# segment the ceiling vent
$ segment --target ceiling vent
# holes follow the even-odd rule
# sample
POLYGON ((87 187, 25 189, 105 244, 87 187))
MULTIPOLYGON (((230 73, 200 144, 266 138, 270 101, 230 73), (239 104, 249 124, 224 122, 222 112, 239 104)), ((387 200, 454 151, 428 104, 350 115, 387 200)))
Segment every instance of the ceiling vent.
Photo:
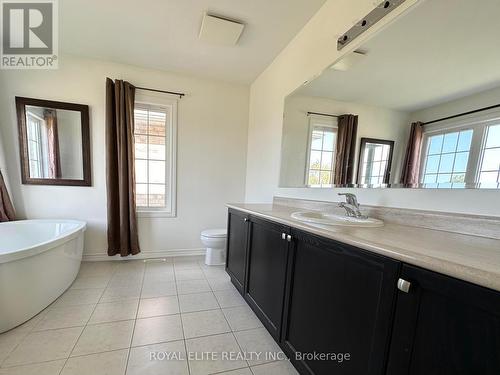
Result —
POLYGON ((238 41, 244 28, 244 24, 218 16, 212 15, 205 13, 203 19, 199 35, 199 39, 209 43, 221 45, 234 46, 238 41))

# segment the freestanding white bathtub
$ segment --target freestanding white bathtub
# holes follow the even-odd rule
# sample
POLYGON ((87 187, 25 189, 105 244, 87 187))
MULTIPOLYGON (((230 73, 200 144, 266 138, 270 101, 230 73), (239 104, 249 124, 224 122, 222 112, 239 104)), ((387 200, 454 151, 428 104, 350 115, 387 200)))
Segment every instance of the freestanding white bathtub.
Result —
POLYGON ((86 226, 85 222, 69 220, 24 220, 4 223, 0 223, 0 334, 28 320, 44 309, 65 291, 72 283, 76 277, 81 263, 83 248, 83 236, 86 226))

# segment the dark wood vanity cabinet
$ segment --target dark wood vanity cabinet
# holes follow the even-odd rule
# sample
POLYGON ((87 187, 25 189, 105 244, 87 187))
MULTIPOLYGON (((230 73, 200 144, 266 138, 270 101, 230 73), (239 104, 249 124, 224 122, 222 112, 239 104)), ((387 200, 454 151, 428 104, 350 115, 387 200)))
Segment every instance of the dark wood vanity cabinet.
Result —
POLYGON ((280 340, 284 303, 287 266, 290 240, 289 227, 256 218, 251 218, 248 243, 247 278, 244 298, 252 308, 274 338, 278 341, 280 340))
POLYGON ((248 230, 248 215, 247 215, 235 210, 229 210, 228 215, 228 232, 226 258, 226 271, 230 276, 233 283, 240 293, 243 294, 244 290, 246 271, 247 242, 248 230))
POLYGON ((447 276, 405 264, 396 260, 230 209, 228 222, 227 269, 233 283, 302 375, 480 375, 500 374, 500 293, 447 276), (323 353, 330 356, 328 361, 305 357, 323 353), (410 283, 406 293, 404 286, 398 288, 398 280, 410 283))
POLYGON ((374 374, 383 374, 386 354, 389 346, 392 312, 395 301, 399 262, 300 231, 292 230, 294 247, 289 269, 289 289, 282 342, 285 352, 302 374, 341 374, 345 375, 374 374), (301 359, 301 353, 316 353, 332 353, 337 354, 338 360, 301 359))
POLYGON ((400 277, 412 283, 407 293, 399 292, 394 321, 391 346, 387 370, 387 375, 473 375, 477 374, 486 375, 500 374, 500 293, 453 278, 430 271, 404 264, 400 277))

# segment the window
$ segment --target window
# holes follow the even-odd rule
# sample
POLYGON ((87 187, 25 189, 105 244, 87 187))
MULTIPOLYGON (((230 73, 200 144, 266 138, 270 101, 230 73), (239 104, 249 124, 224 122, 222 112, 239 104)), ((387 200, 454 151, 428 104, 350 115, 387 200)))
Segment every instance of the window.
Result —
POLYGON ((312 187, 327 187, 332 185, 334 174, 334 159, 337 135, 337 122, 336 118, 323 116, 311 116, 310 118, 308 150, 306 174, 306 185, 312 187))
POLYGON ((358 184, 375 185, 385 184, 389 183, 393 149, 394 145, 394 141, 365 138, 361 138, 358 177, 358 184))
POLYGON ((175 216, 175 150, 176 128, 175 124, 176 102, 162 100, 158 105, 136 100, 134 112, 135 130, 134 128, 135 146, 136 201, 139 216, 175 216))
POLYGON ((479 182, 486 187, 488 186, 497 187, 500 182, 500 124, 498 125, 488 126, 485 139, 486 139, 485 145, 482 153, 480 173, 479 178, 479 182))
POLYGON ((27 135, 29 158, 29 172, 31 178, 41 178, 45 177, 44 170, 43 146, 44 147, 42 134, 43 128, 42 124, 44 120, 38 116, 30 112, 27 112, 27 135))
POLYGON ((465 119, 450 121, 445 123, 432 125, 425 128, 421 166, 420 181, 427 187, 461 187, 476 186, 482 188, 496 188, 500 186, 500 112, 491 110, 488 114, 472 116, 465 119))
POLYGON ((424 172, 422 182, 425 184, 440 184, 441 187, 448 186, 452 184, 465 184, 465 179, 469 157, 473 132, 472 128, 467 130, 445 132, 440 134, 433 135, 428 137, 424 172))

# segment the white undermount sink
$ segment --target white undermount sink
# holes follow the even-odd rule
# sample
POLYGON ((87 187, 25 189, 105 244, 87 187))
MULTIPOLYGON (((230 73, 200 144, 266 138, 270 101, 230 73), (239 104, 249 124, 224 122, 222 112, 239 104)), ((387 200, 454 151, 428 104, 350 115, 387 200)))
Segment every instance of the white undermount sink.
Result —
POLYGON ((318 211, 301 211, 299 212, 295 212, 291 214, 291 218, 307 223, 320 224, 325 225, 340 226, 363 227, 379 227, 384 225, 384 221, 372 218, 359 218, 320 212, 318 211))

